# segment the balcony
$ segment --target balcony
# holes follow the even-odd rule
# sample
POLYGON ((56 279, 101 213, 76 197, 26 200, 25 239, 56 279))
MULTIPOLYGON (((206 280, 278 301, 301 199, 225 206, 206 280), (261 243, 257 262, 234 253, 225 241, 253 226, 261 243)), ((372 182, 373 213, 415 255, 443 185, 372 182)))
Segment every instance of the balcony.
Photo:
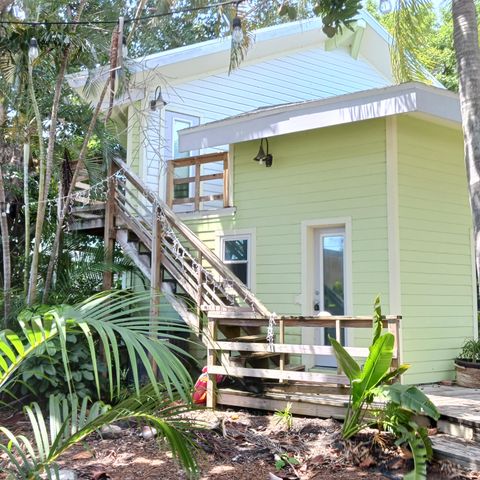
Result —
POLYGON ((228 168, 228 152, 223 152, 215 153, 171 160, 167 164, 167 184, 166 203, 176 213, 183 213, 206 212, 230 207, 228 168))

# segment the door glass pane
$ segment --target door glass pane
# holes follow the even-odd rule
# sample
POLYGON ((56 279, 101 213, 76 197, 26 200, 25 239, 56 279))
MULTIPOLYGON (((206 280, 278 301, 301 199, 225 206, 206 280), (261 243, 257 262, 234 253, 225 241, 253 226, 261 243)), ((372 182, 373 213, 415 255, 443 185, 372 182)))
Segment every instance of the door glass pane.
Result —
MULTIPOLYGON (((345 314, 344 303, 344 235, 326 235, 322 237, 322 247, 323 283, 323 309, 332 315, 336 316, 345 314)), ((334 328, 324 328, 324 341, 325 345, 330 345, 329 336, 335 338, 336 333, 334 328)), ((341 330, 341 343, 344 344, 344 329, 341 330)))
POLYGON ((344 315, 344 235, 323 236, 322 246, 323 268, 324 309, 333 315, 344 315))
POLYGON ((179 137, 178 132, 183 129, 190 127, 191 123, 185 120, 178 119, 174 119, 172 128, 173 146, 173 158, 184 158, 190 156, 190 152, 179 152, 179 137))
POLYGON ((248 242, 246 238, 241 240, 225 240, 225 244, 224 261, 248 261, 248 242))

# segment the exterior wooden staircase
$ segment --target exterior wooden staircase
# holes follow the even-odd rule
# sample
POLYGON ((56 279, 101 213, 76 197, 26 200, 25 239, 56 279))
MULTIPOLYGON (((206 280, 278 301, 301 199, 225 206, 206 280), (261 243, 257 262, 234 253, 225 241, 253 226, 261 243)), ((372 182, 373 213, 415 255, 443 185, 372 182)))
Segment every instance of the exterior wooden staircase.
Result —
MULTIPOLYGON (((267 409, 284 407, 276 397, 269 400, 252 400, 249 393, 216 390, 215 374, 229 375, 240 378, 271 379, 274 391, 293 382, 310 385, 309 392, 326 383, 335 388, 348 385, 348 380, 338 369, 331 372, 306 372, 300 360, 306 355, 333 354, 330 346, 286 344, 286 329, 300 327, 335 328, 339 340, 343 328, 371 328, 372 317, 295 317, 274 315, 180 219, 167 205, 145 186, 139 177, 120 159, 114 159, 108 170, 105 204, 78 202, 72 210, 71 230, 103 231, 108 260, 111 260, 115 241, 150 282, 153 292, 161 292, 179 315, 202 341, 207 350, 207 362, 209 377, 207 405, 213 407, 216 402, 232 405, 250 406, 267 409), (290 355, 295 355, 296 362, 289 364, 290 355)), ((384 318, 384 325, 398 337, 399 317, 393 316, 384 318)), ((159 315, 159 295, 152 295, 151 310, 152 320, 159 315)), ((347 347, 358 357, 368 356, 368 349, 347 347)), ((112 288, 112 273, 104 272, 104 289, 112 288)), ((337 405, 338 417, 345 408, 343 399, 341 405, 337 405)), ((305 402, 293 412, 305 413, 305 402)), ((85 179, 81 178, 79 189, 85 189, 85 179)), ((327 410, 331 411, 331 400, 327 400, 327 410)))

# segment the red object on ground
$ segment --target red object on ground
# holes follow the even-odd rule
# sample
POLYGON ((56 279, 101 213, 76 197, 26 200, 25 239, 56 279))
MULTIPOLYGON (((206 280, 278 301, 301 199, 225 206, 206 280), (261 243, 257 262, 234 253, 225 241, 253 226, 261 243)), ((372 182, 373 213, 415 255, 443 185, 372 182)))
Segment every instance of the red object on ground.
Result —
MULTIPOLYGON (((192 397, 194 404, 206 404, 207 392, 207 385, 208 379, 207 366, 204 366, 200 375, 197 381, 194 386, 194 389, 192 397)), ((216 374, 216 382, 219 383, 223 380, 223 375, 216 374)))

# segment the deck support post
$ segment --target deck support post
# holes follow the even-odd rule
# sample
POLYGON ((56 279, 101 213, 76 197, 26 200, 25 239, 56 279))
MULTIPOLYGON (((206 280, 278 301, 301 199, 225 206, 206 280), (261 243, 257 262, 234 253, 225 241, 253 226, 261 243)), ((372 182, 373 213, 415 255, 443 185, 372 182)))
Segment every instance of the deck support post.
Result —
MULTIPOLYGON (((279 320, 279 340, 280 344, 284 344, 285 342, 285 329, 284 320, 280 319, 282 320, 279 320)), ((282 353, 281 355, 280 353, 279 366, 279 370, 282 371, 285 369, 286 358, 286 354, 282 353)), ((284 379, 280 379, 280 383, 284 383, 284 379)))
POLYGON ((207 402, 206 404, 207 408, 215 409, 216 405, 217 388, 216 379, 216 375, 211 372, 211 367, 217 365, 216 348, 215 344, 217 340, 217 334, 218 330, 217 325, 217 320, 214 318, 208 318, 208 336, 209 342, 212 342, 212 345, 209 344, 207 348, 207 371, 208 375, 207 388, 207 402))
MULTIPOLYGON (((151 286, 150 313, 150 330, 152 338, 158 338, 158 320, 160 313, 160 295, 162 279, 161 278, 161 262, 162 240, 162 227, 159 215, 158 206, 154 204, 152 214, 152 240, 150 280, 151 286)), ((151 358, 152 367, 156 373, 157 367, 156 363, 151 358)))
MULTIPOLYGON (((115 243, 115 206, 116 184, 116 179, 113 177, 118 170, 118 168, 114 162, 111 159, 108 164, 107 173, 107 197, 105 205, 104 235, 105 261, 106 265, 111 265, 113 261, 113 254, 115 243)), ((111 267, 108 271, 104 269, 103 276, 103 290, 111 290, 113 286, 113 270, 111 267)))

